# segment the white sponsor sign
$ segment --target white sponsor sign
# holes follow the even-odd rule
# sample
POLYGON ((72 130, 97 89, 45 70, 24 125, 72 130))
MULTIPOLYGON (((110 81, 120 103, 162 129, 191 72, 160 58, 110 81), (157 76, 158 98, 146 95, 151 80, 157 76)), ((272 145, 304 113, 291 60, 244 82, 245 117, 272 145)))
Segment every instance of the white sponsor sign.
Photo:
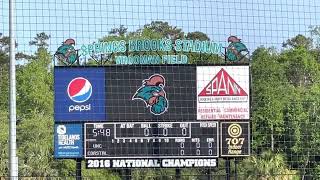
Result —
POLYGON ((249 76, 249 66, 197 66, 197 120, 215 120, 219 119, 223 120, 234 119, 249 119, 250 113, 250 108, 249 99, 250 95, 249 76))

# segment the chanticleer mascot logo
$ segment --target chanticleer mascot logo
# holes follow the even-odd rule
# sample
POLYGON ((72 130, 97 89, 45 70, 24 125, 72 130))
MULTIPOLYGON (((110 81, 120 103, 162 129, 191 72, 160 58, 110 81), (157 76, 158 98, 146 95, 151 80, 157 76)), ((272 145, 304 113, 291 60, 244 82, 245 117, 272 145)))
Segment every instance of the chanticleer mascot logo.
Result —
POLYGON ((75 51, 75 40, 73 39, 68 39, 64 41, 60 47, 58 47, 57 52, 56 50, 55 56, 57 59, 65 64, 70 65, 74 64, 77 61, 78 57, 78 53, 76 49, 75 51))
POLYGON ((230 36, 228 39, 228 43, 229 43, 228 47, 226 49, 226 58, 230 61, 239 61, 243 59, 250 54, 247 48, 241 41, 242 40, 235 36, 230 36))
POLYGON ((160 115, 166 112, 168 108, 168 100, 166 96, 166 92, 164 91, 165 83, 165 79, 162 75, 158 74, 155 74, 149 77, 149 78, 142 81, 142 85, 135 93, 132 98, 132 100, 134 100, 138 99, 144 101, 147 108, 150 108, 150 112, 155 115, 160 115))

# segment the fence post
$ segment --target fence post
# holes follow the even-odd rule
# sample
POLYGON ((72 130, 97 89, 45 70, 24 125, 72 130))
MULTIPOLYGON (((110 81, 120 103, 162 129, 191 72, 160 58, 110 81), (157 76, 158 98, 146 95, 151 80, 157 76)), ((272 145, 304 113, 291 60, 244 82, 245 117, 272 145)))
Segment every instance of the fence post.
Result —
POLYGON ((10 106, 9 131, 9 168, 10 180, 14 180, 18 179, 18 158, 16 154, 17 150, 16 139, 16 89, 16 69, 15 50, 16 46, 15 33, 15 0, 9 0, 9 29, 10 47, 9 51, 10 61, 10 101, 9 100, 10 106))
POLYGON ((234 169, 235 173, 234 171, 235 176, 234 180, 237 180, 237 159, 235 157, 234 162, 234 167, 235 171, 234 169))
POLYGON ((176 180, 180 180, 181 178, 181 170, 180 169, 176 169, 175 172, 175 176, 176 180))
POLYGON ((123 179, 127 180, 131 180, 131 169, 127 168, 129 169, 125 169, 125 178, 123 179))
POLYGON ((230 162, 229 158, 227 158, 225 163, 226 173, 226 180, 230 180, 230 162))
POLYGON ((81 165, 82 161, 81 159, 76 159, 76 180, 82 180, 82 163, 81 165))
POLYGON ((211 175, 211 169, 209 167, 207 170, 207 180, 212 180, 211 175))

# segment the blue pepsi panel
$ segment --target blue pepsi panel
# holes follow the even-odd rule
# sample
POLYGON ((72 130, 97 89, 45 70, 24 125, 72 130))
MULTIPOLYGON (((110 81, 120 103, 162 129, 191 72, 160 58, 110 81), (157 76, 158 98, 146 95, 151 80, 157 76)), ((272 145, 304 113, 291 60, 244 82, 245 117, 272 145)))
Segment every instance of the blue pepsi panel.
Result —
POLYGON ((57 158, 81 158, 83 155, 83 137, 82 124, 55 124, 54 137, 54 157, 57 158))
POLYGON ((54 115, 56 123, 57 122, 84 121, 106 121, 105 104, 105 68, 93 67, 80 68, 70 67, 56 67, 54 74, 55 81, 54 86, 55 96, 54 109, 55 115, 54 115))

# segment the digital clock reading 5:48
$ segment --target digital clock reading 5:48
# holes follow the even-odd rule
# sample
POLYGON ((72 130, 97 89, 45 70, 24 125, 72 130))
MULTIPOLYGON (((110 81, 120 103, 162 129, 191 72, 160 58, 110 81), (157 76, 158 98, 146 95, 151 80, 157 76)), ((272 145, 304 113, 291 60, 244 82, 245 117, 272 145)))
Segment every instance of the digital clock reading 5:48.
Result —
POLYGON ((92 129, 92 131, 93 137, 102 136, 110 136, 111 134, 111 130, 110 129, 100 128, 96 128, 92 129))

